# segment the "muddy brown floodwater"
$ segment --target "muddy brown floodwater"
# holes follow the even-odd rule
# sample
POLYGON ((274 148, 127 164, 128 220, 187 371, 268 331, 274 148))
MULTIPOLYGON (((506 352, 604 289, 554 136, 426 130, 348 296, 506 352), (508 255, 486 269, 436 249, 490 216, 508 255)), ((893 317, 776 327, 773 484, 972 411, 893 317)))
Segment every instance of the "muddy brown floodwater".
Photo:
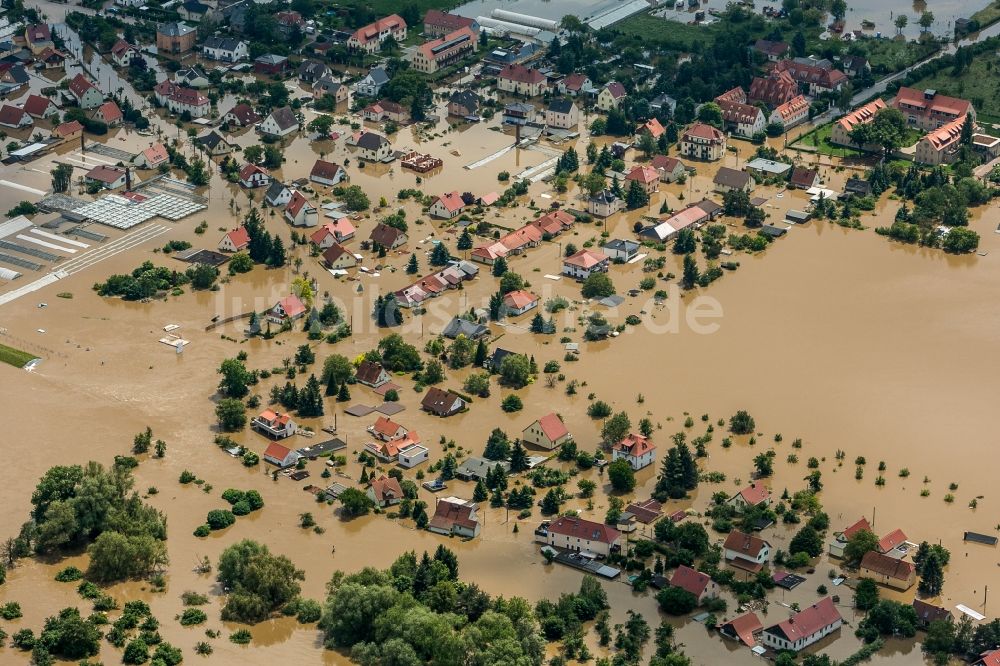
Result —
MULTIPOLYGON (((477 455, 494 426, 514 436, 537 416, 554 409, 563 416, 582 448, 596 449, 600 424, 585 416, 590 391, 633 417, 653 419, 662 451, 690 413, 693 436, 704 432, 703 413, 715 421, 747 408, 762 432, 753 447, 745 436, 724 450, 718 428, 701 470, 726 473, 722 485, 703 483, 692 498, 667 507, 703 510, 716 490, 732 491, 750 478, 752 456, 773 446, 777 453, 774 490, 803 488, 807 457, 818 457, 823 477, 822 501, 836 531, 866 514, 881 534, 900 526, 913 541, 939 541, 952 550, 942 604, 964 603, 994 617, 1000 610, 994 597, 983 604, 984 588, 1000 583, 996 549, 961 543, 964 530, 991 533, 998 521, 993 467, 995 399, 1000 383, 996 210, 978 212, 971 225, 983 235, 982 256, 957 256, 889 243, 869 230, 849 230, 821 221, 794 228, 759 256, 735 255, 741 267, 710 286, 656 306, 645 296, 628 298, 616 311, 580 302, 578 285, 542 277, 559 271, 564 244, 600 240, 601 225, 584 225, 510 263, 544 297, 562 295, 577 302, 558 322, 575 341, 581 338, 577 317, 596 308, 616 323, 641 312, 644 323, 607 342, 583 343, 579 362, 565 363, 558 335, 543 339, 525 332, 531 314, 493 327, 498 346, 561 362, 567 379, 586 383, 573 397, 540 381, 520 392, 526 408, 512 415, 499 409, 506 389, 474 403, 470 411, 444 421, 422 414, 411 379, 402 378, 400 423, 419 432, 437 460, 441 435, 477 455), (852 461, 860 454, 868 459, 865 477, 856 482, 852 461), (785 462, 795 437, 804 440, 797 465, 785 462), (886 461, 885 487, 874 485, 879 461, 886 461), (943 501, 950 482, 959 484, 952 504, 943 501), (721 316, 690 320, 694 308, 721 316), (834 459, 839 449, 847 455, 843 468, 834 459)), ((531 539, 538 512, 512 533, 514 518, 485 507, 483 535, 473 542, 445 539, 379 514, 344 523, 288 478, 273 481, 258 468, 248 470, 213 445, 215 370, 222 359, 246 350, 250 368, 278 367, 305 338, 300 332, 244 342, 237 324, 205 333, 210 318, 266 307, 287 293, 295 269, 263 270, 234 278, 216 292, 190 293, 147 304, 101 299, 89 287, 109 274, 129 270, 145 259, 173 267, 175 260, 151 251, 171 238, 210 248, 249 204, 247 195, 213 175, 207 211, 170 226, 168 234, 0 308, 0 342, 35 352, 45 360, 30 374, 0 364, 0 402, 7 414, 2 441, 15 466, 0 489, 0 536, 14 535, 29 512, 31 489, 48 466, 97 460, 106 463, 129 449, 132 435, 149 425, 169 446, 165 460, 145 460, 136 471, 137 488, 170 517, 168 591, 155 594, 136 582, 109 589, 117 599, 145 598, 162 623, 161 634, 191 658, 204 628, 183 628, 176 621, 183 590, 212 593, 209 627, 226 629, 214 645, 213 663, 346 663, 346 656, 323 650, 317 629, 283 618, 252 627, 253 644, 239 648, 225 638, 236 626, 219 623, 220 592, 210 576, 194 573, 195 563, 244 538, 254 538, 289 557, 307 573, 302 595, 321 600, 332 571, 387 566, 404 550, 430 550, 443 542, 460 555, 461 575, 493 594, 552 597, 579 586, 578 572, 544 563, 531 539), (190 535, 229 487, 260 490, 267 507, 204 540, 190 535), (191 344, 179 355, 157 341, 171 322, 191 344), (299 529, 298 514, 312 511, 325 534, 299 529), (176 481, 185 468, 212 486, 212 492, 176 481), (204 237, 192 231, 202 219, 209 223, 204 237)), ((549 158, 537 150, 514 150, 475 170, 462 167, 508 146, 512 139, 483 125, 446 133, 442 122, 432 138, 401 130, 393 145, 415 147, 445 159, 443 170, 421 178, 396 166, 359 168, 342 141, 317 144, 296 138, 278 175, 289 180, 305 176, 319 153, 340 161, 350 156, 350 177, 376 202, 385 195, 391 206, 358 222, 359 238, 366 238, 378 216, 399 207, 396 191, 415 186, 426 192, 500 190, 496 172, 518 173, 549 158)), ((355 336, 335 344, 317 343, 318 366, 330 352, 353 357, 375 346, 381 334, 367 320, 373 298, 408 283, 405 252, 386 257, 378 275, 347 281, 333 278, 300 248, 294 252, 354 322, 355 336)), ((73 585, 53 582, 53 574, 66 564, 86 565, 82 555, 57 562, 25 562, 10 572, 0 596, 22 603, 24 618, 3 625, 8 634, 22 627, 40 628, 44 617, 80 601, 73 585)), ((432 303, 424 317, 408 318, 402 333, 421 348, 455 313, 486 303, 496 281, 485 275, 432 303)), ((754 663, 749 652, 706 632, 701 625, 672 620, 687 651, 697 664, 754 663)), ((607 221, 612 237, 630 237, 632 225, 644 214, 655 215, 664 197, 674 209, 706 195, 714 168, 702 166, 688 184, 665 187, 648 208, 607 221)), ((336 422, 351 454, 363 448, 371 418, 355 419, 329 400, 325 418, 304 421, 314 428, 336 422)), ((635 595, 623 582, 607 582, 614 623, 633 607, 655 626, 660 620, 653 595, 635 595)), ((771 594, 770 619, 784 617, 783 603, 808 604, 834 565, 823 559, 806 582, 793 592, 771 594)), ((430 237, 451 233, 407 202, 411 244, 425 270, 430 237)), ((761 188, 773 220, 805 204, 804 194, 761 188)), ((918 646, 892 641, 872 663, 923 663, 918 646)), ((44 157, 29 171, 7 171, 5 177, 44 190, 51 163, 44 157)), ((534 214, 525 206, 487 214, 493 223, 514 229, 534 214)), ((636 286, 643 276, 641 263, 611 269, 620 293, 636 286)), ((848 627, 822 647, 840 660, 859 644, 848 627)), ((607 494, 599 493, 591 512, 576 498, 567 505, 600 520, 606 511, 607 494)), ((135 150, 151 140, 118 130, 107 141, 135 150)), ((543 207, 560 196, 541 181, 532 185, 530 198, 543 207)), ((655 483, 655 469, 641 471, 634 497, 646 498, 655 483)), ((893 214, 898 203, 892 202, 862 220, 870 228, 893 214)), ((780 525, 767 533, 775 547, 785 547, 793 532, 780 525)), ((267 442, 246 431, 234 438, 261 453, 267 442)), ((287 227, 278 215, 267 214, 266 225, 287 238, 287 227)), ((849 174, 823 167, 824 177, 837 188, 849 174)), ((460 387, 468 369, 449 373, 444 386, 460 387)), ((24 194, 4 189, 0 204, 9 207, 24 194)), ((840 591, 845 618, 853 620, 848 589, 840 591)), ((375 399, 359 384, 350 404, 375 399)), ((448 491, 471 498, 471 485, 457 482, 448 491)), ((256 388, 265 399, 271 384, 286 381, 273 376, 256 388)), ((4 663, 22 663, 26 657, 5 649, 4 663)), ((114 648, 102 645, 102 661, 114 663, 114 648)), ((251 132, 235 138, 243 146, 256 142, 251 132)), ((352 460, 345 471, 356 480, 361 470, 352 460)), ((307 466, 316 481, 323 467, 315 461, 307 466)), ((668 269, 681 272, 672 254, 668 269)), ((573 189, 564 198, 577 206, 573 189)))

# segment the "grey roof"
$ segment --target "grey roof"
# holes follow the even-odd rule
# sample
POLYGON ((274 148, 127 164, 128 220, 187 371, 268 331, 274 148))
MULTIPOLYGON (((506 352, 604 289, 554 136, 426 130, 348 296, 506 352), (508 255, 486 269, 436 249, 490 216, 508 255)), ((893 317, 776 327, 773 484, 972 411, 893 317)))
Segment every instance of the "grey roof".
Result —
POLYGON ((738 188, 745 187, 751 179, 750 175, 745 172, 726 167, 720 167, 713 181, 716 184, 726 186, 732 188, 738 188))
POLYGON ((286 106, 274 110, 271 112, 271 116, 279 128, 283 130, 298 124, 297 120, 294 113, 290 107, 286 106))
POLYGON ((496 461, 478 457, 469 457, 462 462, 456 470, 456 475, 463 476, 469 478, 485 478, 486 474, 498 465, 508 473, 510 469, 510 464, 505 461, 496 461))
POLYGON ((211 131, 206 135, 199 137, 195 139, 196 143, 209 149, 213 149, 221 143, 227 143, 223 137, 215 131, 211 131))
POLYGON ((614 239, 602 246, 612 250, 629 252, 638 250, 640 244, 636 242, 625 239, 614 239))
POLYGON ((183 8, 190 13, 203 14, 207 13, 211 8, 207 5, 202 3, 197 0, 188 0, 182 4, 183 8))
POLYGON ((388 143, 388 139, 378 133, 372 132, 366 132, 358 139, 357 143, 358 147, 371 150, 377 150, 384 144, 388 143))
POLYGON ((611 204, 617 200, 617 197, 609 190, 604 190, 599 193, 593 196, 592 196, 590 200, 599 203, 611 204))
POLYGON ((272 200, 280 195, 287 187, 282 183, 276 180, 274 180, 267 189, 265 194, 265 198, 272 200))
POLYGON ((502 348, 495 348, 491 356, 484 365, 489 368, 495 371, 498 371, 502 363, 504 358, 515 354, 516 353, 502 348))
POLYGON ((282 64, 288 60, 287 57, 275 54, 265 54, 256 58, 253 62, 262 64, 277 65, 282 64))
POLYGON ((559 98, 551 101, 548 108, 552 112, 564 114, 569 113, 574 105, 573 101, 565 98, 559 98))
POLYGON ((534 109, 534 105, 520 102, 515 102, 506 105, 504 111, 506 113, 511 111, 526 114, 531 113, 534 109))
POLYGON ((694 205, 696 206, 704 211, 707 215, 711 216, 724 208, 714 201, 707 199, 706 198, 694 205))
POLYGON ((370 70, 366 78, 370 78, 372 83, 375 85, 383 85, 390 80, 388 75, 382 67, 375 67, 370 70))
POLYGON ((316 81, 313 86, 314 90, 321 90, 328 94, 334 94, 339 90, 342 85, 340 82, 336 81, 329 77, 326 76, 316 81))
POLYGON ((29 76, 23 65, 16 65, 10 68, 9 73, 14 82, 18 84, 23 84, 29 82, 29 76))
POLYGON ((201 68, 196 65, 176 71, 175 79, 182 79, 188 82, 192 81, 198 78, 203 78, 207 80, 208 76, 201 68))
POLYGON ((317 79, 329 72, 328 66, 324 63, 314 60, 304 60, 301 64, 298 70, 298 75, 300 78, 305 77, 317 79))
POLYGON ((755 158, 746 164, 746 168, 772 174, 779 175, 785 173, 792 168, 792 165, 762 158, 755 158))
POLYGON ((760 232, 765 235, 773 237, 778 237, 782 236, 787 233, 787 229, 773 225, 766 224, 762 226, 762 227, 760 232))
POLYGON ((162 25, 158 30, 161 34, 172 37, 179 37, 193 32, 195 28, 183 22, 173 22, 162 25))
POLYGON ((449 101, 460 105, 473 112, 477 110, 481 100, 478 94, 469 90, 460 90, 453 93, 450 98, 449 101))
POLYGON ((237 49, 241 42, 241 40, 231 37, 211 36, 203 42, 203 48, 224 50, 229 51, 233 51, 237 49))
POLYGON ((471 322, 456 316, 445 327, 442 332, 443 336, 453 339, 461 335, 471 339, 475 339, 484 336, 490 332, 488 327, 479 323, 471 322))

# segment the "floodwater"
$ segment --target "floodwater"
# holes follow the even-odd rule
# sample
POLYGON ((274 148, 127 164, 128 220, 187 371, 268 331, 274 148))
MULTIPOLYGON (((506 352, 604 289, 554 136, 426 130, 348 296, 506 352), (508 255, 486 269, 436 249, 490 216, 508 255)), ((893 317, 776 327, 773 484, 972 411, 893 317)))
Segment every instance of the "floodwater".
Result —
MULTIPOLYGON (((881 534, 900 526, 913 541, 939 540, 952 551, 942 604, 966 603, 992 617, 1000 612, 995 598, 983 603, 984 585, 1000 585, 995 549, 961 543, 963 530, 991 533, 996 523, 992 467, 969 463, 991 455, 1000 309, 995 298, 998 215, 992 207, 972 220, 988 256, 955 256, 893 244, 867 230, 847 230, 823 221, 795 228, 760 256, 736 255, 740 268, 709 287, 657 305, 635 296, 613 311, 581 302, 577 285, 543 277, 558 272, 564 245, 598 241, 604 225, 586 224, 510 263, 542 297, 561 295, 578 302, 559 315, 559 335, 542 339, 524 332, 531 314, 493 327, 498 346, 561 362, 567 379, 582 383, 575 397, 540 381, 520 392, 526 408, 512 415, 501 411, 502 389, 449 420, 422 414, 411 380, 399 377, 402 412, 395 419, 420 434, 435 459, 441 456, 440 436, 477 455, 495 426, 513 435, 550 409, 561 413, 582 448, 595 450, 600 426, 585 415, 590 391, 637 420, 648 415, 660 428, 653 437, 664 449, 689 413, 695 419, 692 436, 704 433, 703 413, 713 422, 743 408, 754 414, 760 434, 755 445, 740 437, 726 450, 717 431, 701 469, 726 473, 723 485, 703 484, 691 499, 667 506, 703 511, 715 490, 733 491, 749 479, 753 455, 772 446, 778 453, 773 489, 801 489, 808 456, 821 460, 824 505, 835 531, 866 514, 881 534), (596 308, 615 323, 640 313, 645 323, 608 342, 583 343, 579 362, 566 363, 557 336, 581 340, 578 317, 596 308), (856 482, 851 462, 860 454, 868 458, 864 479, 856 482), (875 486, 878 461, 886 461, 885 487, 875 486), (943 501, 950 483, 958 483, 954 504, 943 501), (843 468, 834 461, 838 449, 847 453, 843 468), (794 450, 798 464, 784 462, 794 450)), ((147 259, 169 267, 176 261, 151 249, 178 238, 210 249, 250 203, 248 195, 215 175, 208 189, 209 210, 169 226, 168 234, 0 308, 0 341, 37 353, 45 359, 33 374, 0 366, 0 400, 9 413, 3 441, 18 455, 18 469, 0 489, 0 537, 15 534, 28 513, 31 490, 49 465, 111 460, 129 449, 132 435, 148 426, 169 445, 165 460, 145 460, 136 471, 136 489, 157 488, 147 499, 170 517, 168 591, 155 594, 137 583, 111 587, 116 599, 144 598, 162 622, 161 634, 190 657, 205 628, 183 628, 175 621, 185 589, 213 595, 207 627, 225 630, 213 643, 217 663, 346 663, 346 656, 323 650, 316 628, 281 619, 255 626, 251 647, 234 646, 225 638, 236 626, 219 623, 220 593, 211 577, 193 571, 201 556, 216 561, 223 548, 243 538, 254 538, 287 555, 307 573, 302 595, 321 600, 332 571, 387 566, 404 550, 430 550, 443 542, 460 554, 461 575, 494 594, 552 598, 579 585, 578 571, 545 565, 530 537, 539 515, 518 525, 501 510, 483 509, 483 534, 472 543, 439 537, 378 514, 345 523, 293 481, 246 469, 212 444, 217 364, 244 349, 250 368, 278 368, 305 339, 300 331, 243 343, 237 324, 204 332, 211 318, 264 308, 286 294, 296 269, 256 270, 232 279, 217 292, 189 293, 148 304, 101 299, 89 287, 112 273, 127 271, 147 259), (190 535, 229 487, 260 490, 267 507, 204 540, 190 535), (172 322, 191 343, 180 356, 157 341, 172 322), (176 481, 185 468, 212 486, 211 493, 176 481), (325 534, 299 529, 298 514, 312 511, 325 534), (204 237, 193 232, 203 219, 209 224, 204 237)), ((538 150, 515 150, 476 170, 463 168, 513 142, 486 124, 451 131, 443 121, 428 135, 401 129, 393 147, 412 146, 446 160, 442 171, 418 177, 396 165, 360 168, 342 141, 318 143, 296 138, 278 175, 288 180, 305 177, 316 157, 350 158, 348 173, 373 201, 386 196, 388 208, 360 219, 354 252, 381 214, 403 207, 411 224, 410 245, 426 271, 428 238, 450 234, 448 226, 429 222, 414 203, 393 201, 400 188, 417 187, 426 192, 499 190, 497 171, 517 173, 549 158, 538 150)), ((319 365, 330 352, 353 357, 374 347, 382 334, 367 319, 374 297, 407 284, 405 251, 382 259, 378 277, 335 280, 299 247, 294 254, 350 317, 356 335, 334 345, 315 343, 319 365)), ((80 601, 74 586, 51 580, 58 568, 87 561, 82 555, 57 562, 25 562, 10 572, 2 593, 21 603, 26 617, 3 625, 8 634, 22 627, 40 628, 44 617, 80 601)), ((427 315, 407 320, 402 333, 420 347, 455 314, 485 303, 497 285, 485 275, 429 305, 427 315)), ((663 198, 675 209, 709 191, 714 166, 701 165, 689 184, 665 186, 648 207, 607 221, 610 236, 626 238, 641 215, 656 215, 663 198)), ((697 664, 754 663, 750 654, 692 624, 677 621, 679 640, 697 664)), ((303 422, 317 429, 335 423, 351 454, 363 449, 372 417, 355 419, 327 400, 327 416, 303 422)), ((660 621, 653 595, 635 595, 621 582, 608 582, 613 622, 623 621, 628 608, 642 611, 653 626, 660 621)), ((823 558, 799 589, 770 597, 769 619, 784 617, 783 603, 810 603, 834 566, 823 558)), ((805 203, 804 194, 760 188, 774 222, 805 203)), ((3 178, 45 189, 51 157, 29 167, 3 167, 3 178)), ((890 644, 872 663, 923 663, 919 649, 910 642, 890 644)), ((643 276, 641 263, 611 269, 619 293, 634 288, 643 276)), ((555 199, 579 206, 575 189, 563 197, 538 181, 527 197, 543 207, 555 199)), ((490 213, 487 220, 512 229, 534 214, 525 206, 490 213)), ((839 660, 859 647, 849 627, 823 647, 839 660)), ((577 498, 566 505, 601 520, 607 508, 606 494, 599 491, 591 511, 577 498)), ((118 129, 107 143, 136 150, 150 140, 118 129)), ((633 497, 646 498, 655 483, 655 469, 645 469, 633 497)), ((776 547, 785 547, 793 532, 779 525, 765 534, 776 547)), ((895 201, 862 220, 870 228, 895 213, 895 201)), ((267 442, 249 431, 233 437, 260 453, 267 442)), ((822 166, 823 177, 837 190, 849 173, 822 166)), ((281 215, 268 213, 266 226, 288 238, 281 215)), ((351 403, 372 403, 376 396, 356 385, 351 403)), ((4 187, 0 204, 11 206, 25 194, 4 187)), ((725 162, 736 167, 752 153, 748 143, 725 162)), ((444 385, 459 388, 469 369, 449 373, 444 385)), ((471 485, 455 482, 447 493, 471 498, 471 485)), ((309 482, 320 483, 321 463, 313 462, 309 482)), ((255 389, 265 398, 277 374, 255 389)), ((345 473, 356 480, 362 471, 352 460, 345 473)), ((243 146, 256 142, 252 132, 234 138, 243 146)), ((103 645, 101 660, 114 661, 114 648, 103 645)), ((158 117, 155 125, 170 137, 175 131, 158 117)), ((25 655, 9 653, 4 659, 21 664, 25 655)), ((666 270, 681 273, 672 254, 666 270)), ((850 592, 833 587, 848 605, 850 592)), ((366 254, 366 267, 380 261, 366 254)))

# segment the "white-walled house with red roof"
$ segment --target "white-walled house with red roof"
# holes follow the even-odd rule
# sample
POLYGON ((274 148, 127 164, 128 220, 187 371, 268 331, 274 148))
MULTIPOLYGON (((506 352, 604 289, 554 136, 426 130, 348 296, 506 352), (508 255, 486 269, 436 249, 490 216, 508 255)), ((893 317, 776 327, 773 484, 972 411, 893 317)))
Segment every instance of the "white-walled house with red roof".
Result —
POLYGON ((830 597, 825 597, 816 603, 800 611, 787 619, 765 628, 761 637, 762 644, 775 650, 788 650, 798 652, 838 630, 843 625, 843 619, 830 597))
POLYGON ((584 280, 593 273, 598 272, 607 272, 610 262, 610 258, 602 252, 586 249, 584 249, 564 259, 563 262, 562 274, 572 277, 579 280, 584 280))
POLYGON ((588 520, 575 516, 563 516, 554 520, 549 524, 545 538, 547 544, 551 546, 577 552, 589 552, 599 556, 608 556, 621 545, 621 533, 609 525, 588 520))
POLYGON ((257 416, 252 419, 251 424, 253 428, 274 439, 284 439, 294 434, 296 430, 297 426, 289 414, 277 412, 271 409, 266 409, 257 416))
POLYGON ((515 290, 504 295, 503 300, 506 315, 511 316, 517 316, 522 315, 537 307, 539 301, 539 297, 525 290, 515 290))
POLYGON ((755 507, 761 505, 766 506, 770 505, 772 499, 770 490, 766 486, 756 483, 752 483, 732 496, 727 502, 731 506, 738 510, 742 510, 748 507, 755 507))
POLYGON ((630 433, 621 440, 615 444, 612 450, 612 460, 616 461, 622 459, 626 460, 636 472, 637 471, 655 463, 656 459, 656 446, 648 437, 635 433, 630 433))
POLYGON ((297 295, 292 294, 281 299, 267 312, 267 319, 277 324, 282 324, 287 320, 295 320, 300 318, 306 314, 306 307, 297 295))
POLYGON ((554 411, 529 424, 522 432, 522 442, 550 450, 560 447, 564 443, 572 440, 572 436, 563 421, 554 411))
POLYGON ((299 459, 303 456, 296 451, 292 450, 277 442, 271 442, 268 446, 263 455, 264 462, 274 465, 281 469, 287 468, 297 464, 299 459))
POLYGON ((218 250, 226 252, 236 252, 245 249, 249 246, 250 237, 245 227, 241 226, 225 234, 218 244, 218 250))
POLYGON ((692 594, 700 606, 705 600, 719 597, 719 585, 706 574, 684 565, 680 565, 671 577, 669 582, 670 586, 682 589, 692 594))
POLYGON ((459 192, 456 191, 444 194, 435 198, 428 209, 428 213, 433 216, 443 219, 450 219, 459 215, 465 204, 459 192))
POLYGON ((299 191, 295 191, 285 209, 284 214, 285 219, 294 226, 301 227, 311 227, 316 226, 318 219, 318 212, 315 206, 299 191))
POLYGON ((254 188, 266 186, 271 182, 271 177, 268 171, 264 168, 258 165, 252 164, 246 164, 241 169, 239 173, 239 182, 245 188, 254 188))

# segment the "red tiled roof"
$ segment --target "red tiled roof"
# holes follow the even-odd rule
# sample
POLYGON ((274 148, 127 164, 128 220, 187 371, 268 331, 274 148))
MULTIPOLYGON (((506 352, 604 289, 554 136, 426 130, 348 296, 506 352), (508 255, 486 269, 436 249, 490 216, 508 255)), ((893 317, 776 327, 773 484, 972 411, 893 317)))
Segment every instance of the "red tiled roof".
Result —
POLYGON ((656 447, 649 438, 635 433, 629 433, 615 445, 615 448, 633 457, 639 457, 649 452, 653 451, 656 447))
POLYGON ((545 76, 538 70, 518 64, 510 64, 501 71, 498 76, 501 79, 505 79, 520 83, 536 84, 545 81, 545 76))
POLYGON ((714 101, 718 103, 725 102, 733 102, 741 104, 745 104, 747 100, 747 96, 742 87, 738 86, 716 97, 714 101))
POLYGON ((720 130, 710 125, 702 123, 695 123, 685 131, 684 136, 685 140, 688 136, 708 140, 720 142, 724 140, 724 135, 720 130))
POLYGON ((473 19, 444 12, 434 9, 427 11, 424 17, 424 24, 432 26, 448 31, 457 30, 461 28, 471 28, 475 22, 473 19))
POLYGON ((580 73, 572 73, 564 78, 562 84, 565 89, 571 91, 577 91, 581 90, 583 85, 588 79, 587 75, 580 73))
POLYGON ((4 104, 0 110, 0 124, 15 126, 19 124, 25 115, 27 115, 24 109, 15 106, 4 104))
POLYGON ((587 249, 584 249, 564 259, 564 264, 567 264, 585 269, 590 269, 609 259, 608 256, 601 252, 587 249))
POLYGON ((541 241, 543 236, 543 232, 537 225, 529 224, 505 235, 499 239, 499 243, 511 251, 524 247, 533 243, 537 243, 541 241))
POLYGON ((886 102, 879 98, 876 99, 847 114, 838 120, 838 124, 845 132, 849 132, 859 125, 871 122, 880 110, 887 108, 886 102))
POLYGON ((753 559, 757 558, 762 550, 769 545, 766 541, 758 537, 734 530, 727 537, 724 544, 725 549, 734 551, 753 559))
POLYGON ((29 26, 26 30, 25 36, 28 41, 34 43, 52 40, 51 31, 48 25, 44 23, 40 23, 29 26))
POLYGON ((239 176, 240 181, 249 179, 253 174, 258 173, 268 176, 268 171, 262 167, 252 164, 246 164, 240 169, 239 176))
POLYGON ((283 461, 289 454, 291 452, 289 448, 282 445, 276 442, 271 442, 266 449, 264 453, 264 457, 279 461, 279 462, 283 461))
POLYGON ((606 84, 605 88, 611 95, 615 99, 621 99, 626 95, 626 91, 623 85, 615 80, 606 84))
POLYGON ((155 86, 154 90, 157 94, 168 98, 179 103, 194 106, 203 106, 209 103, 208 97, 195 89, 175 84, 169 80, 165 80, 155 86))
POLYGON ((375 383, 378 379, 383 369, 380 363, 364 360, 356 370, 356 377, 360 382, 375 383))
POLYGON ((645 166, 640 165, 633 167, 626 176, 625 181, 636 181, 643 184, 658 182, 659 178, 659 172, 654 168, 650 166, 645 166))
POLYGON ((770 497, 770 490, 765 486, 754 483, 744 488, 738 493, 749 506, 755 506, 766 500, 770 497))
POLYGON ((957 117, 966 115, 972 106, 970 102, 962 99, 939 94, 935 94, 929 99, 925 97, 924 91, 908 87, 901 87, 893 101, 893 107, 898 108, 905 105, 904 113, 915 113, 919 115, 929 115, 933 113, 944 114, 957 117))
POLYGON ((223 116, 232 115, 240 125, 245 126, 256 123, 260 120, 260 117, 248 104, 242 103, 236 105, 223 116))
POLYGON ((504 295, 503 300, 504 304, 515 309, 521 309, 534 302, 539 301, 538 297, 524 290, 515 290, 504 295))
POLYGON ((344 246, 337 242, 335 242, 323 252, 323 257, 326 262, 331 265, 338 261, 342 256, 349 255, 353 256, 344 246))
POLYGON ((963 116, 946 124, 924 136, 922 140, 930 144, 932 148, 939 151, 945 149, 959 141, 961 139, 962 129, 968 116, 963 116))
POLYGON ((77 98, 81 98, 90 88, 96 88, 82 73, 78 73, 70 82, 68 88, 77 98))
POLYGON ((767 78, 756 77, 752 80, 749 95, 749 100, 755 102, 763 102, 771 106, 776 106, 784 103, 799 95, 798 85, 788 72, 772 72, 767 78))
POLYGON ((570 537, 610 544, 614 542, 620 537, 620 533, 615 529, 605 524, 590 521, 579 517, 563 516, 552 522, 549 527, 549 532, 570 537))
POLYGON ((813 65, 800 63, 790 60, 783 60, 775 64, 774 71, 787 71, 797 82, 815 85, 825 88, 831 89, 847 80, 847 76, 839 70, 833 69, 826 69, 813 65))
POLYGON ((652 118, 637 127, 636 133, 640 133, 644 131, 649 133, 652 138, 657 139, 663 134, 665 133, 665 129, 657 118, 652 118))
POLYGON ((447 500, 441 500, 436 505, 434 515, 428 523, 432 527, 449 531, 456 525, 473 531, 479 523, 473 516, 474 507, 467 504, 454 503, 447 500))
POLYGON ((418 51, 429 61, 435 61, 447 57, 458 49, 462 48, 468 45, 475 47, 476 41, 476 37, 470 27, 462 27, 447 34, 437 39, 426 42, 418 47, 418 51), (455 42, 463 37, 465 37, 465 41, 455 42), (439 48, 446 44, 451 44, 446 48, 439 48))
POLYGON ((282 298, 278 303, 288 317, 293 317, 305 312, 306 308, 298 296, 293 294, 282 298))
POLYGON ((244 226, 241 226, 229 232, 226 235, 235 248, 239 249, 248 246, 250 239, 249 234, 244 226))
POLYGON ((33 116, 41 117, 53 103, 49 98, 38 95, 32 94, 31 93, 23 105, 24 111, 33 116))
POLYGON ((886 535, 879 540, 878 545, 879 551, 883 553, 888 552, 906 541, 907 538, 904 532, 900 529, 896 529, 886 535))
MULTIPOLYGON (((94 115, 99 115, 104 122, 108 124, 122 120, 124 117, 122 112, 118 106, 114 101, 108 101, 99 106, 94 115)), ((158 145, 162 147, 162 143, 158 145)))
POLYGON ((86 178, 109 184, 113 183, 122 177, 126 173, 124 169, 113 166, 101 165, 95 167, 86 174, 86 178))
POLYGON ((742 124, 751 124, 755 122, 762 112, 755 106, 733 101, 722 100, 718 102, 724 120, 729 123, 742 124))
POLYGON ((711 578, 706 574, 697 571, 685 565, 680 565, 676 570, 670 580, 670 586, 683 589, 690 593, 696 597, 700 598, 711 581, 711 578))
POLYGON ((66 123, 62 123, 53 130, 54 133, 64 138, 73 134, 83 131, 83 125, 78 121, 74 120, 66 123))
POLYGON ((400 429, 404 427, 393 421, 389 418, 385 416, 379 416, 373 425, 373 429, 376 434, 386 437, 392 437, 396 435, 400 429))
POLYGON ((309 208, 308 200, 299 191, 295 191, 293 194, 291 199, 286 206, 285 212, 292 217, 296 217, 303 208, 309 208))
POLYGON ((908 580, 911 575, 914 574, 914 565, 910 562, 895 558, 873 551, 868 551, 863 557, 861 563, 861 567, 893 579, 902 580, 908 580))
POLYGON ((818 175, 818 171, 801 167, 794 167, 790 179, 790 183, 802 187, 811 187, 813 186, 818 175))
POLYGON ((462 209, 465 205, 460 194, 456 191, 444 194, 436 198, 436 201, 440 201, 448 212, 454 212, 462 209))
POLYGON ((356 41, 363 45, 375 39, 378 39, 379 33, 387 31, 397 31, 408 28, 406 22, 398 14, 394 14, 378 20, 357 30, 352 36, 356 41))
POLYGON ((625 511, 634 515, 638 521, 647 524, 651 523, 657 519, 662 511, 662 506, 660 502, 652 498, 650 498, 642 502, 633 502, 626 507, 625 511))
POLYGON ((1000 666, 1000 649, 987 652, 985 652, 980 655, 980 659, 973 664, 973 666, 1000 666))
POLYGON ((538 419, 539 427, 549 440, 554 442, 568 434, 568 429, 564 423, 554 411, 538 419))
POLYGON ((862 531, 872 531, 869 523, 866 518, 861 518, 842 532, 842 536, 844 540, 848 540, 854 535, 862 531))
POLYGON ((775 112, 785 121, 801 113, 809 108, 809 101, 804 95, 799 95, 794 98, 776 107, 775 112))
POLYGON ((810 636, 842 619, 830 597, 825 597, 813 605, 800 611, 792 617, 768 628, 766 632, 773 633, 777 630, 792 643, 810 636))
POLYGON ((662 170, 671 174, 679 164, 683 167, 683 163, 678 159, 674 157, 670 157, 663 155, 655 155, 651 161, 650 166, 658 170, 662 170))
POLYGON ((738 636, 740 641, 748 647, 754 647, 755 643, 754 634, 763 630, 763 627, 760 618, 752 611, 724 623, 723 627, 727 626, 731 627, 732 632, 738 636))
POLYGON ((384 501, 388 499, 402 499, 403 493, 398 480, 394 477, 390 477, 383 475, 377 479, 371 480, 370 484, 377 501, 384 501))
POLYGON ((310 173, 310 177, 318 177, 326 179, 333 180, 342 169, 338 164, 319 159, 315 163, 310 173))

